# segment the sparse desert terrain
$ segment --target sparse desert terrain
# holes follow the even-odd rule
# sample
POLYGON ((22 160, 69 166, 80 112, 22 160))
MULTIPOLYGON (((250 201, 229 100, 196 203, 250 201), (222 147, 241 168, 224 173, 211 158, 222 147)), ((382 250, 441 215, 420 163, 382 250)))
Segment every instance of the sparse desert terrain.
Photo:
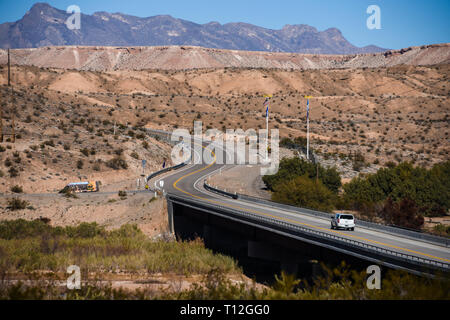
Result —
MULTIPOLYGON (((129 70, 147 70, 151 69, 168 70, 204 69, 239 68, 280 69, 284 70, 368 68, 387 67, 398 65, 421 65, 444 64, 450 62, 450 43, 419 46, 371 54, 329 55, 248 51, 215 49, 191 46, 129 47, 81 46, 61 46, 43 47, 31 49, 15 49, 11 51, 13 55, 11 63, 19 65, 31 65, 40 67, 100 71, 129 70)), ((0 64, 6 63, 7 55, 5 50, 0 50, 0 64)))
MULTIPOLYGON (((77 48, 79 64, 70 64, 75 48, 44 48, 12 51, 11 89, 7 87, 7 67, 0 65, 0 92, 4 121, 4 132, 11 132, 14 109, 15 115, 16 143, 10 143, 7 135, 0 151, 1 191, 7 197, 12 197, 11 186, 20 185, 25 193, 54 193, 71 181, 90 180, 102 181, 102 191, 134 190, 141 172, 141 159, 147 159, 147 173, 157 170, 165 159, 170 159, 170 146, 147 136, 139 128, 152 128, 170 131, 176 128, 191 128, 194 120, 202 120, 205 129, 216 128, 223 131, 227 128, 265 128, 264 94, 273 94, 270 107, 270 127, 280 129, 280 137, 304 137, 306 132, 306 103, 304 95, 312 95, 310 112, 312 145, 321 159, 332 165, 339 162, 343 168, 357 151, 361 152, 368 167, 378 168, 390 161, 410 161, 426 166, 448 159, 450 71, 448 44, 412 49, 385 55, 357 55, 351 64, 348 56, 316 56, 317 61, 328 62, 306 68, 262 68, 235 68, 229 60, 216 67, 200 56, 198 62, 187 60, 185 51, 193 54, 201 49, 171 47, 157 57, 165 60, 158 69, 150 69, 153 59, 133 54, 135 50, 155 52, 158 48, 77 48), (131 52, 127 59, 98 65, 100 57, 111 50, 131 52), (372 58, 389 59, 389 63, 371 64, 372 58), (148 63, 139 66, 133 65, 137 61, 148 63), (122 159, 126 166, 121 163, 111 159, 122 159)), ((70 218, 57 218, 61 211, 84 211, 70 208, 80 200, 69 203, 64 199, 47 204, 34 198, 36 211, 30 210, 30 217, 47 215, 58 224, 86 220, 120 226, 119 218, 126 210, 119 210, 110 218, 90 215, 92 208, 70 218)), ((118 205, 110 203, 93 199, 92 205, 105 212, 118 205)), ((264 53, 266 59, 284 57, 288 54, 264 53)), ((205 52, 218 52, 229 56, 230 52, 200 48, 205 52)), ((238 52, 254 58, 263 53, 238 52)), ((1 52, 0 62, 5 63, 5 54, 1 52)), ((137 204, 145 205, 136 194, 137 204)), ((6 204, 1 203, 4 216, 6 204)), ((139 211, 131 216, 141 217, 139 211)), ((308 60, 307 55, 296 55, 308 60)), ((132 218, 123 221, 132 222, 132 218)))

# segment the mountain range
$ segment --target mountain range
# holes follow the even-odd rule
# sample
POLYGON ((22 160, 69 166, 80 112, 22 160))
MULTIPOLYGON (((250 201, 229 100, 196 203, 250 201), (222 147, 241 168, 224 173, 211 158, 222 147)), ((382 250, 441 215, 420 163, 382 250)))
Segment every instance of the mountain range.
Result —
POLYGON ((334 27, 320 32, 316 28, 304 24, 292 25, 286 25, 280 30, 268 29, 243 22, 222 24, 215 22, 204 24, 199 24, 165 15, 160 15, 144 18, 119 13, 97 12, 91 15, 81 14, 81 24, 80 29, 70 30, 65 23, 70 15, 66 11, 55 8, 46 3, 36 3, 19 21, 0 24, 0 48, 32 48, 48 46, 63 46, 70 45, 93 46, 158 46, 181 45, 198 46, 210 48, 255 51, 306 53, 317 54, 353 54, 382 52, 388 50, 375 46, 357 47, 347 41, 339 30, 334 27))

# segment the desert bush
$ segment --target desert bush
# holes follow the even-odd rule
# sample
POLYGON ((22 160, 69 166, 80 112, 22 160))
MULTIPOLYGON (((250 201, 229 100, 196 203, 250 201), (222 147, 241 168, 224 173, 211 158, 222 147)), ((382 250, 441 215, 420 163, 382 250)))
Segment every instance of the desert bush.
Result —
POLYGON ((19 176, 19 171, 14 167, 10 167, 9 171, 8 169, 8 173, 9 173, 11 178, 13 178, 19 176))
POLYGON ((128 168, 128 165, 125 159, 120 156, 117 156, 113 158, 106 162, 106 166, 115 170, 126 169, 128 168))
POLYGON ((414 201, 410 199, 404 199, 397 203, 393 202, 389 197, 380 213, 380 215, 387 223, 403 227, 414 229, 420 229, 424 223, 424 219, 420 212, 418 207, 414 201))
POLYGON ((23 193, 23 189, 22 187, 18 185, 15 185, 10 188, 11 192, 16 193, 23 193))
POLYGON ((352 162, 353 170, 357 171, 359 172, 362 168, 366 166, 365 162, 365 158, 362 154, 362 153, 358 151, 358 152, 353 155, 352 162))
POLYGON ((434 232, 442 236, 450 236, 450 225, 444 225, 440 223, 433 227, 434 232))
POLYGON ((25 200, 21 200, 20 198, 15 198, 17 197, 9 199, 7 203, 8 203, 7 209, 12 210, 10 211, 22 210, 26 208, 29 204, 29 202, 25 200))
POLYGON ((79 159, 81 160, 78 160, 76 165, 78 169, 82 169, 84 165, 84 164, 83 160, 79 159))
POLYGON ((82 148, 84 149, 80 149, 80 151, 84 156, 88 157, 89 155, 89 150, 86 148, 82 148))
POLYGON ((69 187, 67 186, 58 192, 67 198, 78 198, 78 197, 74 191, 69 187))
POLYGON ((93 238, 99 236, 105 236, 106 234, 104 227, 98 225, 96 222, 90 223, 83 222, 77 226, 73 227, 72 226, 68 226, 64 228, 64 234, 71 238, 93 238))
POLYGON ((137 160, 139 160, 139 156, 138 153, 134 152, 133 151, 130 155, 131 157, 137 160))
POLYGON ((48 141, 44 141, 43 144, 48 146, 55 147, 54 141, 52 140, 46 140, 48 141))

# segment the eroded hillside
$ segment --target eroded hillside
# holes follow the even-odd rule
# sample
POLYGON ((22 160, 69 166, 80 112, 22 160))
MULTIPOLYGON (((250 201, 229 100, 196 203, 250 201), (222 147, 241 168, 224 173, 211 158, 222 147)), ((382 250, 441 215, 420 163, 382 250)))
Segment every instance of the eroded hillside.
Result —
MULTIPOLYGON (((274 95, 270 106, 271 127, 280 129, 281 137, 305 136, 306 123, 305 94, 312 95, 311 106, 311 127, 313 147, 327 157, 332 156, 348 157, 358 151, 364 155, 366 162, 383 164, 389 161, 413 161, 421 164, 428 165, 448 158, 449 110, 449 64, 433 66, 408 66, 404 65, 386 68, 330 70, 309 70, 295 71, 248 69, 217 69, 178 71, 118 71, 104 72, 80 71, 19 66, 14 66, 12 70, 12 85, 19 94, 17 103, 19 130, 24 138, 39 137, 39 143, 66 132, 70 139, 83 142, 80 147, 98 148, 86 139, 74 138, 73 129, 91 134, 100 146, 104 143, 104 153, 120 147, 131 152, 132 147, 114 140, 111 132, 114 121, 118 124, 141 126, 170 130, 180 127, 191 128, 193 120, 202 120, 205 127, 213 127, 222 130, 226 128, 263 128, 265 124, 263 102, 263 95, 269 93, 274 95), (108 147, 106 143, 118 142, 112 147, 108 147)), ((11 101, 6 90, 6 68, 2 67, 0 79, 2 90, 2 103, 8 119, 11 101)))

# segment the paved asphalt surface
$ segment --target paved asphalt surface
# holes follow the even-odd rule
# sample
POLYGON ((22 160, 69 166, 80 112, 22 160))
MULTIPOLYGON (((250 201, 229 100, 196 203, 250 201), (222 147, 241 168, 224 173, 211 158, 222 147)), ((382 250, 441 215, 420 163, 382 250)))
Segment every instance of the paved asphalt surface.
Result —
MULTIPOLYGON (((302 215, 297 212, 290 212, 286 210, 272 207, 262 204, 258 204, 241 200, 237 200, 226 197, 207 191, 203 187, 203 182, 206 177, 212 174, 223 166, 216 163, 210 164, 192 164, 177 170, 155 178, 148 183, 160 190, 160 180, 164 180, 163 191, 175 195, 181 195, 215 204, 229 207, 235 209, 273 218, 347 238, 384 248, 392 251, 446 263, 450 263, 450 248, 440 245, 409 238, 403 236, 371 229, 367 229, 359 226, 356 220, 356 226, 354 231, 336 230, 331 230, 330 225, 330 219, 326 219, 309 215, 302 215)), ((203 147, 204 153, 211 153, 210 149, 203 147)), ((198 151, 195 155, 198 160, 198 151)))

